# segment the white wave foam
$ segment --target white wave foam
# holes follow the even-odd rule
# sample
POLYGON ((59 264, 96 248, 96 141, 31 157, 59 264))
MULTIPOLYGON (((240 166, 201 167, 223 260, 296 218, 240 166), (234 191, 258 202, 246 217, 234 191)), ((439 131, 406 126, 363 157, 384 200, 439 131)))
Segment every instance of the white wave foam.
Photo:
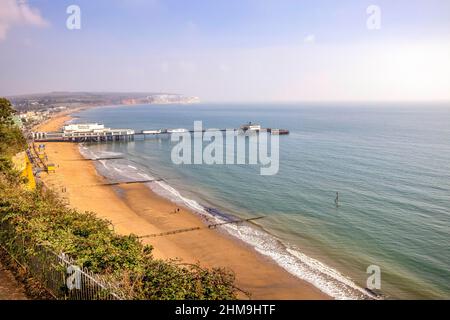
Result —
POLYGON ((310 283, 328 295, 336 299, 360 299, 370 297, 366 292, 352 281, 330 267, 302 253, 296 248, 288 248, 279 240, 268 233, 253 226, 241 225, 241 226, 230 224, 223 227, 231 234, 242 240, 253 247, 258 252, 273 259, 276 263, 295 276, 310 283))
POLYGON ((153 178, 151 177, 150 176, 146 174, 138 173, 139 175, 145 179, 150 180, 153 178))
POLYGON ((123 154, 118 152, 107 151, 99 150, 95 150, 95 151, 88 147, 82 144, 79 145, 79 150, 83 157, 87 158, 88 159, 97 159, 104 158, 109 157, 107 158, 118 157, 123 156, 123 154))
POLYGON ((107 164, 105 160, 100 160, 99 163, 102 164, 105 169, 109 169, 108 168, 107 164))
POLYGON ((156 181, 148 186, 152 189, 152 190, 159 195, 167 198, 173 202, 183 204, 198 213, 205 215, 207 212, 202 205, 201 205, 196 201, 182 196, 179 191, 172 187, 168 184, 162 181, 156 181))

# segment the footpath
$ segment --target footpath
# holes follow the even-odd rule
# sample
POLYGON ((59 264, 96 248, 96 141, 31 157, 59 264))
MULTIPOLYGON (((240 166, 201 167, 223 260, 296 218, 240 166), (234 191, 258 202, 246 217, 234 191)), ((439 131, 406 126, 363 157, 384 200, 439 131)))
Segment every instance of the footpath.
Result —
POLYGON ((16 281, 13 275, 9 270, 5 269, 3 265, 0 262, 0 300, 26 300, 28 299, 25 293, 23 286, 16 281))

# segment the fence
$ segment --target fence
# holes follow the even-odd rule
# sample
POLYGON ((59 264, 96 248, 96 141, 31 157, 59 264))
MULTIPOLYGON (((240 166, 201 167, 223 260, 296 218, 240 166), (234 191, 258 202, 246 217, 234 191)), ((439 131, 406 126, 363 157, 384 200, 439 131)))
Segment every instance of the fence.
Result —
POLYGON ((54 298, 65 300, 120 300, 128 298, 118 288, 98 275, 94 274, 85 268, 79 268, 70 257, 63 253, 57 254, 50 250, 44 246, 30 245, 25 245, 25 242, 7 236, 11 230, 8 226, 0 222, 0 244, 2 248, 34 278, 40 282, 54 298))

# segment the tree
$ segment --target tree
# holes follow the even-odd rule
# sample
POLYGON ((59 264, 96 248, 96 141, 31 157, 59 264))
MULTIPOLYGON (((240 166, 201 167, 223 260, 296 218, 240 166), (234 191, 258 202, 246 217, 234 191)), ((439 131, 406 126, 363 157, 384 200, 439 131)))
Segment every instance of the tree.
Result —
POLYGON ((5 98, 0 98, 0 123, 3 124, 11 124, 11 118, 15 111, 12 107, 10 101, 5 98))
POLYGON ((13 125, 14 123, 12 117, 16 111, 12 107, 10 101, 4 98, 0 98, 0 156, 9 156, 14 154, 25 149, 26 145, 26 141, 22 133, 19 128, 13 125))

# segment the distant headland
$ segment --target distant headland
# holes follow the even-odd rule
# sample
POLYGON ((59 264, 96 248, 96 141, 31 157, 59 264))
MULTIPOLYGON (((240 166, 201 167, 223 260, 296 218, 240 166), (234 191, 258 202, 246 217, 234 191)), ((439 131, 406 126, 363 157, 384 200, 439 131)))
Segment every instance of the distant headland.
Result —
POLYGON ((18 111, 53 109, 56 108, 76 108, 90 106, 121 105, 152 104, 187 104, 200 103, 200 98, 193 96, 187 96, 182 94, 172 93, 138 92, 52 92, 48 93, 44 93, 17 95, 8 97, 18 111))

